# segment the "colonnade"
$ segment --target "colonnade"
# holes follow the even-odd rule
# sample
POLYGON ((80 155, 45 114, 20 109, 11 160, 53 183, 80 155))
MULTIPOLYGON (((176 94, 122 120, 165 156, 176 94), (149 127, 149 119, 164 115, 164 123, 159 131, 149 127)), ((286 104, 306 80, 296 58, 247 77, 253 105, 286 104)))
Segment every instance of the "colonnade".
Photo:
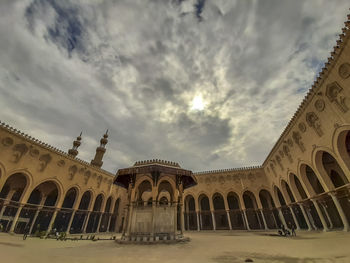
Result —
POLYGON ((208 193, 188 194, 185 198, 185 206, 182 214, 184 218, 186 230, 244 229, 248 230, 259 229, 276 229, 283 225, 288 228, 293 226, 297 229, 314 230, 341 230, 348 231, 350 222, 350 130, 343 130, 334 137, 336 147, 334 151, 323 147, 314 147, 310 163, 299 161, 297 173, 293 173, 289 169, 286 179, 280 179, 279 186, 274 185, 269 189, 262 189, 258 191, 246 191, 239 195, 233 192, 225 193, 214 193, 211 197, 208 193))
MULTIPOLYGON (((215 193, 216 196, 220 195, 224 206, 220 206, 214 198, 210 203, 207 194, 201 194, 196 202, 194 197, 190 194, 186 196, 182 213, 185 230, 264 230, 280 228, 282 224, 287 228, 293 227, 298 230, 322 230, 326 231, 331 230, 341 230, 348 231, 350 215, 349 211, 350 207, 350 184, 347 184, 333 192, 326 193, 315 198, 310 198, 297 202, 275 206, 271 194, 268 195, 271 203, 267 205, 263 196, 268 190, 261 190, 259 195, 260 197, 261 206, 259 207, 257 199, 250 197, 244 198, 244 195, 252 195, 251 191, 243 194, 243 205, 238 205, 239 202, 235 205, 230 202, 224 202, 224 199, 220 193, 215 193), (343 209, 347 209, 346 214, 343 209)), ((228 201, 232 192, 226 196, 228 201)))
POLYGON ((20 233, 39 234, 42 232, 49 233, 53 229, 60 232, 64 232, 72 234, 82 233, 119 232, 118 222, 121 223, 118 216, 120 201, 120 197, 116 200, 111 196, 106 200, 105 196, 101 193, 94 199, 92 191, 86 191, 80 196, 77 188, 72 187, 63 195, 56 182, 48 180, 31 189, 30 190, 27 175, 23 173, 15 173, 8 177, 0 192, 0 223, 4 232, 15 233, 22 234, 20 233))

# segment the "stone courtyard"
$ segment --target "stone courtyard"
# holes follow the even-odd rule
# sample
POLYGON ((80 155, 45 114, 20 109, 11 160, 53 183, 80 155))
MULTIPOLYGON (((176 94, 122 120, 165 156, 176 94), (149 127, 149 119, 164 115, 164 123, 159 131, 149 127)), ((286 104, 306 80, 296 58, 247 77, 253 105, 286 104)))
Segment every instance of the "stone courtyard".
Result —
MULTIPOLYGON (((75 241, 57 241, 53 239, 47 239, 29 238, 24 241, 21 235, 0 234, 0 249, 1 261, 9 263, 16 262, 48 262, 52 263, 59 262, 82 262, 86 263, 95 262, 153 262, 202 262, 232 263, 245 262, 248 258, 256 262, 287 262, 291 263, 308 262, 350 262, 350 253, 348 246, 350 242, 350 236, 343 232, 297 232, 297 237, 279 237, 273 232, 246 232, 242 231, 226 232, 218 231, 214 232, 187 232, 186 236, 190 237, 191 241, 187 243, 147 245, 121 245, 111 240, 101 240, 94 242, 89 240, 75 241)), ((99 238, 107 238, 111 236, 101 236, 99 238)))
POLYGON ((208 1, 204 0, 178 1, 92 1, 56 0, 0 1, 0 57, 0 244, 0 263, 25 262, 31 263, 178 262, 182 263, 289 262, 350 262, 350 13, 345 17, 350 0, 326 1, 208 1), (297 237, 282 237, 277 234, 278 229, 285 232, 297 230, 297 237), (44 238, 55 233, 65 240, 44 238))

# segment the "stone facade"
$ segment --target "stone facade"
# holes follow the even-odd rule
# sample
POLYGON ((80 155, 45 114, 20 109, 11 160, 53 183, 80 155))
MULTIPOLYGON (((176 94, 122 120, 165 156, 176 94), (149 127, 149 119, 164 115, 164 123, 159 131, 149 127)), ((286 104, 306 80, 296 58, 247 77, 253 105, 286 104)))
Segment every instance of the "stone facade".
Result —
POLYGON ((0 200, 0 221, 6 231, 22 233, 28 222, 33 233, 37 230, 43 231, 55 229, 67 231, 73 227, 72 232, 95 232, 100 230, 105 231, 107 227, 114 231, 118 229, 122 219, 120 215, 125 202, 125 190, 113 184, 115 175, 74 157, 26 135, 2 123, 0 127, 0 187, 1 191, 0 200), (41 229, 36 229, 39 224, 41 229))
MULTIPOLYGON (((310 90, 285 129, 261 166, 245 168, 201 172, 193 174, 199 184, 184 191, 183 196, 183 203, 179 203, 178 215, 181 219, 181 230, 256 229, 275 229, 282 225, 308 230, 318 229, 329 230, 349 230, 350 216, 350 64, 350 21, 347 21, 330 57, 310 90)), ((101 169, 98 165, 90 164, 28 136, 2 123, 0 129, 0 222, 5 226, 4 231, 22 233, 29 227, 31 232, 49 230, 55 228, 72 233, 115 232, 121 230, 127 205, 127 191, 113 183, 115 175, 101 169)), ((101 164, 105 146, 101 142, 97 164, 101 164)))

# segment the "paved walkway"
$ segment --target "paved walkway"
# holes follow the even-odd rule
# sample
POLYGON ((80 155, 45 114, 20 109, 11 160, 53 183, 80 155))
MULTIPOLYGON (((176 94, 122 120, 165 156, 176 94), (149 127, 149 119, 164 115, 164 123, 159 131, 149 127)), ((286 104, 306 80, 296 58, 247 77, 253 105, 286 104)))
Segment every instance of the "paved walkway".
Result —
MULTIPOLYGON (((256 262, 286 262, 290 263, 311 262, 321 263, 326 262, 350 262, 350 233, 340 232, 298 232, 298 237, 280 237, 271 232, 218 232, 186 232, 186 236, 191 237, 191 242, 183 244, 135 245, 120 245, 111 240, 93 241, 89 240, 77 241, 61 241, 32 238, 23 241, 22 236, 0 233, 0 256, 1 262, 11 263, 16 262, 36 263, 45 262, 53 263, 60 262, 78 263, 107 262, 139 262, 143 263, 152 262, 182 262, 201 263, 206 262, 229 263, 244 262, 248 258, 256 262)), ((102 235, 109 238, 109 235, 102 235)))

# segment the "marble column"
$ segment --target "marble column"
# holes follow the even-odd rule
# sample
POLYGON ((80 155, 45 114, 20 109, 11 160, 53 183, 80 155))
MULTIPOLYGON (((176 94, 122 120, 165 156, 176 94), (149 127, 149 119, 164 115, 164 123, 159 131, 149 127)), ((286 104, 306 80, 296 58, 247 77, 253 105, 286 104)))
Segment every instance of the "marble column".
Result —
POLYGON ((100 231, 100 227, 102 219, 104 213, 103 212, 99 212, 99 217, 97 226, 96 231, 96 233, 99 233, 100 231))
POLYGON ((232 225, 230 215, 229 210, 226 210, 227 216, 229 227, 230 230, 232 230, 232 225))
POLYGON ((2 218, 3 214, 6 209, 7 206, 10 202, 13 196, 16 191, 16 189, 11 189, 5 198, 4 203, 1 209, 0 214, 0 221, 2 218))
POLYGON ((246 214, 246 210, 242 210, 243 214, 244 222, 245 220, 247 230, 252 230, 250 228, 248 219, 246 214))
POLYGON ((341 218, 342 222, 344 226, 343 231, 349 231, 349 225, 348 220, 344 212, 342 207, 341 206, 337 197, 335 194, 336 193, 329 193, 336 207, 341 218))
POLYGON ((199 211, 196 211, 197 226, 197 231, 200 231, 201 227, 200 226, 200 221, 199 216, 200 218, 199 213, 199 211))
POLYGON ((329 228, 331 229, 335 228, 333 227, 333 223, 329 215, 326 205, 321 204, 320 207, 321 205, 320 209, 324 209, 322 210, 324 211, 330 225, 329 228))
POLYGON ((54 212, 52 216, 49 224, 47 230, 47 234, 51 232, 49 231, 51 231, 55 220, 58 212, 61 208, 55 208, 54 212))
POLYGON ((82 233, 84 233, 85 235, 87 227, 91 213, 91 211, 88 211, 87 215, 85 216, 83 225, 83 229, 82 233))
POLYGON ((36 211, 33 219, 28 233, 29 235, 31 234, 36 220, 45 203, 47 196, 43 196, 40 202, 37 210, 36 211))
POLYGON ((289 208, 291 212, 292 216, 296 226, 296 230, 300 230, 299 221, 298 223, 297 217, 296 217, 294 212, 292 206, 289 206, 289 208))
POLYGON ((214 211, 209 211, 211 212, 212 220, 213 230, 216 231, 216 223, 215 218, 214 211))
POLYGON ((8 202, 4 202, 4 203, 0 211, 0 219, 1 221, 4 212, 8 204, 8 202))
POLYGON ((42 208, 41 207, 37 209, 33 218, 33 220, 30 227, 28 234, 30 235, 32 233, 35 222, 42 208))
POLYGON ((279 226, 277 222, 275 214, 273 213, 274 209, 274 207, 271 211, 271 215, 275 224, 275 226, 278 230, 279 226))
POLYGON ((77 210, 73 210, 72 214, 70 219, 66 230, 66 234, 69 234, 70 232, 71 227, 76 211, 77 210))
POLYGON ((264 229, 267 230, 268 230, 268 229, 265 217, 263 212, 260 208, 259 211, 260 211, 263 221, 264 225, 264 229))
POLYGON ((325 231, 325 232, 329 230, 327 226, 326 221, 317 202, 316 200, 311 199, 311 200, 313 203, 315 207, 320 219, 323 226, 323 231, 325 231))
MULTIPOLYGON (((280 208, 281 207, 277 208, 280 219, 285 228, 289 228, 288 227, 286 223, 285 219, 283 215, 282 209, 280 208)), ((281 227, 279 226, 278 226, 279 228, 281 227)))
POLYGON ((16 213, 12 222, 12 224, 10 228, 9 233, 14 233, 15 226, 17 225, 17 222, 21 212, 24 206, 24 204, 20 204, 18 208, 16 213))
POLYGON ((311 231, 312 230, 312 226, 310 222, 304 207, 302 204, 299 204, 299 206, 301 210, 303 215, 308 227, 308 231, 311 231))
POLYGON ((108 219, 107 224, 106 232, 111 232, 109 230, 112 216, 109 212, 107 215, 108 219))

